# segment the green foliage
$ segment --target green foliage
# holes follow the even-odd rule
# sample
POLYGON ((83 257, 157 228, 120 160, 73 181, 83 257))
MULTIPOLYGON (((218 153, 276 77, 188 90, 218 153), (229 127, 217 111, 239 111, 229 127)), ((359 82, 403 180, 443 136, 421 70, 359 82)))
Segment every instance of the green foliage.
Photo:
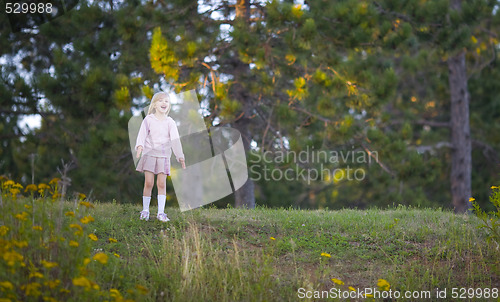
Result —
MULTIPOLYGON (((45 184, 26 186, 24 193, 32 197, 21 197, 22 185, 2 177, 0 188, 0 222, 0 238, 2 259, 0 259, 0 299, 12 301, 47 301, 64 300, 81 301, 98 300, 103 298, 119 300, 116 295, 123 297, 113 285, 96 282, 103 266, 118 267, 120 264, 116 256, 92 250, 93 242, 99 240, 92 225, 94 204, 84 201, 85 195, 75 196, 75 202, 60 202, 57 179, 53 181, 50 186, 45 184)), ((139 297, 138 290, 123 293, 128 297, 139 297)))
POLYGON ((176 65, 178 61, 173 50, 169 46, 167 41, 162 35, 161 28, 157 27, 154 31, 151 44, 150 53, 150 57, 151 67, 158 73, 164 74, 166 78, 176 81, 178 78, 178 69, 176 65))
POLYGON ((500 245, 500 187, 496 186, 491 187, 492 192, 489 198, 490 203, 494 206, 495 210, 488 212, 483 211, 479 205, 474 198, 470 198, 470 202, 472 203, 474 212, 481 221, 482 223, 478 228, 483 228, 487 230, 488 236, 488 240, 492 240, 496 241, 497 245, 500 245))

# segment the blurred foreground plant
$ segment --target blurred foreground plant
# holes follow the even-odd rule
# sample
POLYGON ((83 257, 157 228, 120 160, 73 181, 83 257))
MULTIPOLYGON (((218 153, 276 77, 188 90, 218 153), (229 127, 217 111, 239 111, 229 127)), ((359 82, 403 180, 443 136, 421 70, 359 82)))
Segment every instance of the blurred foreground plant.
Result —
MULTIPOLYGON (((59 194, 58 179, 53 179, 49 184, 29 185, 23 190, 23 186, 5 177, 0 177, 0 260, 0 301, 100 301, 104 300, 115 301, 128 301, 121 295, 117 295, 118 289, 103 288, 95 282, 95 271, 102 266, 118 265, 120 260, 116 257, 108 260, 108 255, 102 252, 93 255, 90 225, 94 220, 92 216, 93 204, 83 200, 75 206, 67 202, 54 202, 59 194)), ((136 299, 138 291, 128 294, 136 299)))

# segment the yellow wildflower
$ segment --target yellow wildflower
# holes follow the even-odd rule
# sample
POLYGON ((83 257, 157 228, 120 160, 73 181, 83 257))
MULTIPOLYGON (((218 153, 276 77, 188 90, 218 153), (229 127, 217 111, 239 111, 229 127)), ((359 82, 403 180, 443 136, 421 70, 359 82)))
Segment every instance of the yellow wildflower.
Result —
POLYGON ((380 289, 384 291, 388 291, 390 287, 390 285, 386 280, 382 279, 378 279, 378 281, 377 285, 379 288, 380 289))
POLYGON ((20 192, 20 190, 16 188, 12 188, 11 190, 10 188, 10 192, 12 195, 14 199, 20 192))
POLYGON ((331 258, 331 255, 327 253, 321 253, 321 256, 329 258, 331 258))
POLYGON ((73 211, 69 211, 65 213, 65 216, 73 216, 74 218, 75 214, 73 211))
POLYGON ((86 277, 82 276, 73 279, 72 282, 74 286, 78 286, 90 288, 91 287, 91 283, 86 277))
POLYGON ((23 186, 20 184, 18 183, 14 183, 16 184, 12 185, 13 188, 22 189, 23 189, 23 186))
POLYGON ((43 183, 40 183, 38 186, 38 193, 43 197, 46 190, 50 188, 47 184, 43 183))
POLYGON ((91 261, 91 259, 87 258, 85 258, 84 261, 84 266, 88 265, 91 261))
POLYGON ((78 224, 70 224, 70 226, 69 224, 70 228, 74 228, 79 230, 81 231, 83 230, 81 226, 78 224))
POLYGON ((122 298, 121 294, 120 293, 117 289, 112 288, 111 290, 110 288, 110 293, 111 297, 115 298, 117 300, 121 300, 122 298))
POLYGON ((61 181, 59 178, 54 178, 49 182, 49 186, 50 185, 56 184, 61 181))
POLYGON ((469 202, 471 202, 475 201, 475 198, 471 197, 469 198, 469 202))
POLYGON ((120 255, 116 253, 114 253, 114 256, 118 258, 120 258, 120 255))
POLYGON ((0 283, 0 287, 1 287, 7 290, 12 290, 14 288, 12 283, 8 281, 3 281, 1 282, 0 283))
POLYGON ((9 230, 9 227, 8 227, 4 225, 0 226, 0 236, 5 236, 9 230))
POLYGON ((42 259, 41 263, 44 267, 49 269, 55 267, 59 265, 55 262, 51 262, 43 260, 42 259))
POLYGON ((52 297, 48 297, 44 296, 43 299, 44 301, 51 302, 57 302, 57 301, 56 299, 52 297))
POLYGON ((140 291, 142 294, 146 294, 148 293, 148 289, 145 287, 139 284, 136 284, 136 289, 140 291))
POLYGON ((28 242, 26 240, 20 241, 12 240, 12 242, 16 247, 21 248, 26 247, 28 246, 28 242))
POLYGON ((350 286, 347 288, 351 291, 356 291, 356 289, 351 286, 350 286))
POLYGON ((98 237, 94 234, 89 234, 88 236, 91 240, 96 241, 98 240, 98 237))
POLYGON ((37 297, 42 293, 38 290, 41 286, 41 284, 35 282, 24 285, 20 288, 24 290, 26 295, 29 296, 33 296, 37 297))
POLYGON ((79 235, 83 234, 83 228, 78 224, 70 224, 70 228, 74 228, 78 230, 74 233, 75 235, 79 235))
POLYGON ((79 204, 84 206, 88 208, 94 208, 94 205, 87 201, 81 201, 79 204))
POLYGON ((117 240, 113 238, 110 237, 109 240, 110 243, 117 243, 117 240))
POLYGON ((44 278, 44 275, 41 273, 37 272, 33 272, 29 274, 29 278, 44 278))
POLYGON ((61 282, 61 281, 57 279, 58 280, 50 280, 45 282, 44 285, 48 286, 51 289, 53 289, 58 286, 61 282))
POLYGON ((95 221, 93 217, 89 215, 87 216, 86 216, 79 220, 84 224, 88 224, 87 223, 95 221))
POLYGON ((27 209, 31 209, 31 206, 26 204, 23 206, 27 209))
POLYGON ((15 182, 11 180, 8 180, 2 184, 6 187, 11 186, 12 186, 16 183, 15 182))
POLYGON ((38 190, 45 190, 50 188, 47 184, 43 183, 40 183, 38 186, 38 190))
POLYGON ((95 260, 101 263, 102 264, 106 264, 108 261, 108 256, 104 253, 100 252, 94 255, 93 260, 95 260))
POLYGON ((273 237, 270 237, 271 240, 277 240, 273 237))
POLYGON ((82 193, 79 193, 78 195, 78 199, 82 201, 83 200, 86 198, 86 195, 82 193))
POLYGON ((344 285, 344 282, 338 279, 334 278, 330 279, 336 284, 340 285, 344 285))
POLYGON ((79 243, 73 240, 72 239, 69 243, 69 246, 74 247, 78 247, 79 245, 79 243))
POLYGON ((368 298, 372 298, 375 297, 371 294, 365 294, 365 297, 368 298))
POLYGON ((28 213, 23 211, 23 212, 20 213, 15 215, 15 218, 22 221, 26 221, 27 219, 28 213))
POLYGON ((494 189, 499 189, 500 187, 496 186, 491 186, 492 191, 494 189))
POLYGON ((34 192, 38 190, 36 189, 38 189, 36 185, 32 184, 30 184, 26 186, 25 191, 26 193, 27 191, 34 192))
POLYGON ((72 292, 67 289, 63 288, 59 290, 61 291, 59 292, 64 293, 68 293, 72 292))

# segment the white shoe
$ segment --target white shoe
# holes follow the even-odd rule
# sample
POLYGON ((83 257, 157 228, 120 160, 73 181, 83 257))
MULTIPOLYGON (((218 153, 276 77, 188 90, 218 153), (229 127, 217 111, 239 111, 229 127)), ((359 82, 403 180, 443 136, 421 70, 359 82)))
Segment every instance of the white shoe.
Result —
POLYGON ((144 220, 148 221, 149 219, 149 213, 148 211, 144 211, 144 210, 140 212, 140 220, 144 220))
POLYGON ((168 222, 170 220, 165 213, 161 213, 157 215, 157 219, 162 222, 168 222))

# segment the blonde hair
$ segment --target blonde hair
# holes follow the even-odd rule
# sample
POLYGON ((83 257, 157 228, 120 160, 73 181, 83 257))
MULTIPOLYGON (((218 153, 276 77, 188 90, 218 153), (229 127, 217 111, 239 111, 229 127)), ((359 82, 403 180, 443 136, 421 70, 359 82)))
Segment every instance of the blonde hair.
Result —
POLYGON ((157 102, 161 100, 162 99, 166 98, 168 102, 168 107, 166 113, 166 115, 168 115, 170 111, 171 107, 170 98, 167 92, 159 92, 155 94, 154 94, 152 98, 151 103, 148 110, 148 115, 156 113, 155 104, 157 102))

